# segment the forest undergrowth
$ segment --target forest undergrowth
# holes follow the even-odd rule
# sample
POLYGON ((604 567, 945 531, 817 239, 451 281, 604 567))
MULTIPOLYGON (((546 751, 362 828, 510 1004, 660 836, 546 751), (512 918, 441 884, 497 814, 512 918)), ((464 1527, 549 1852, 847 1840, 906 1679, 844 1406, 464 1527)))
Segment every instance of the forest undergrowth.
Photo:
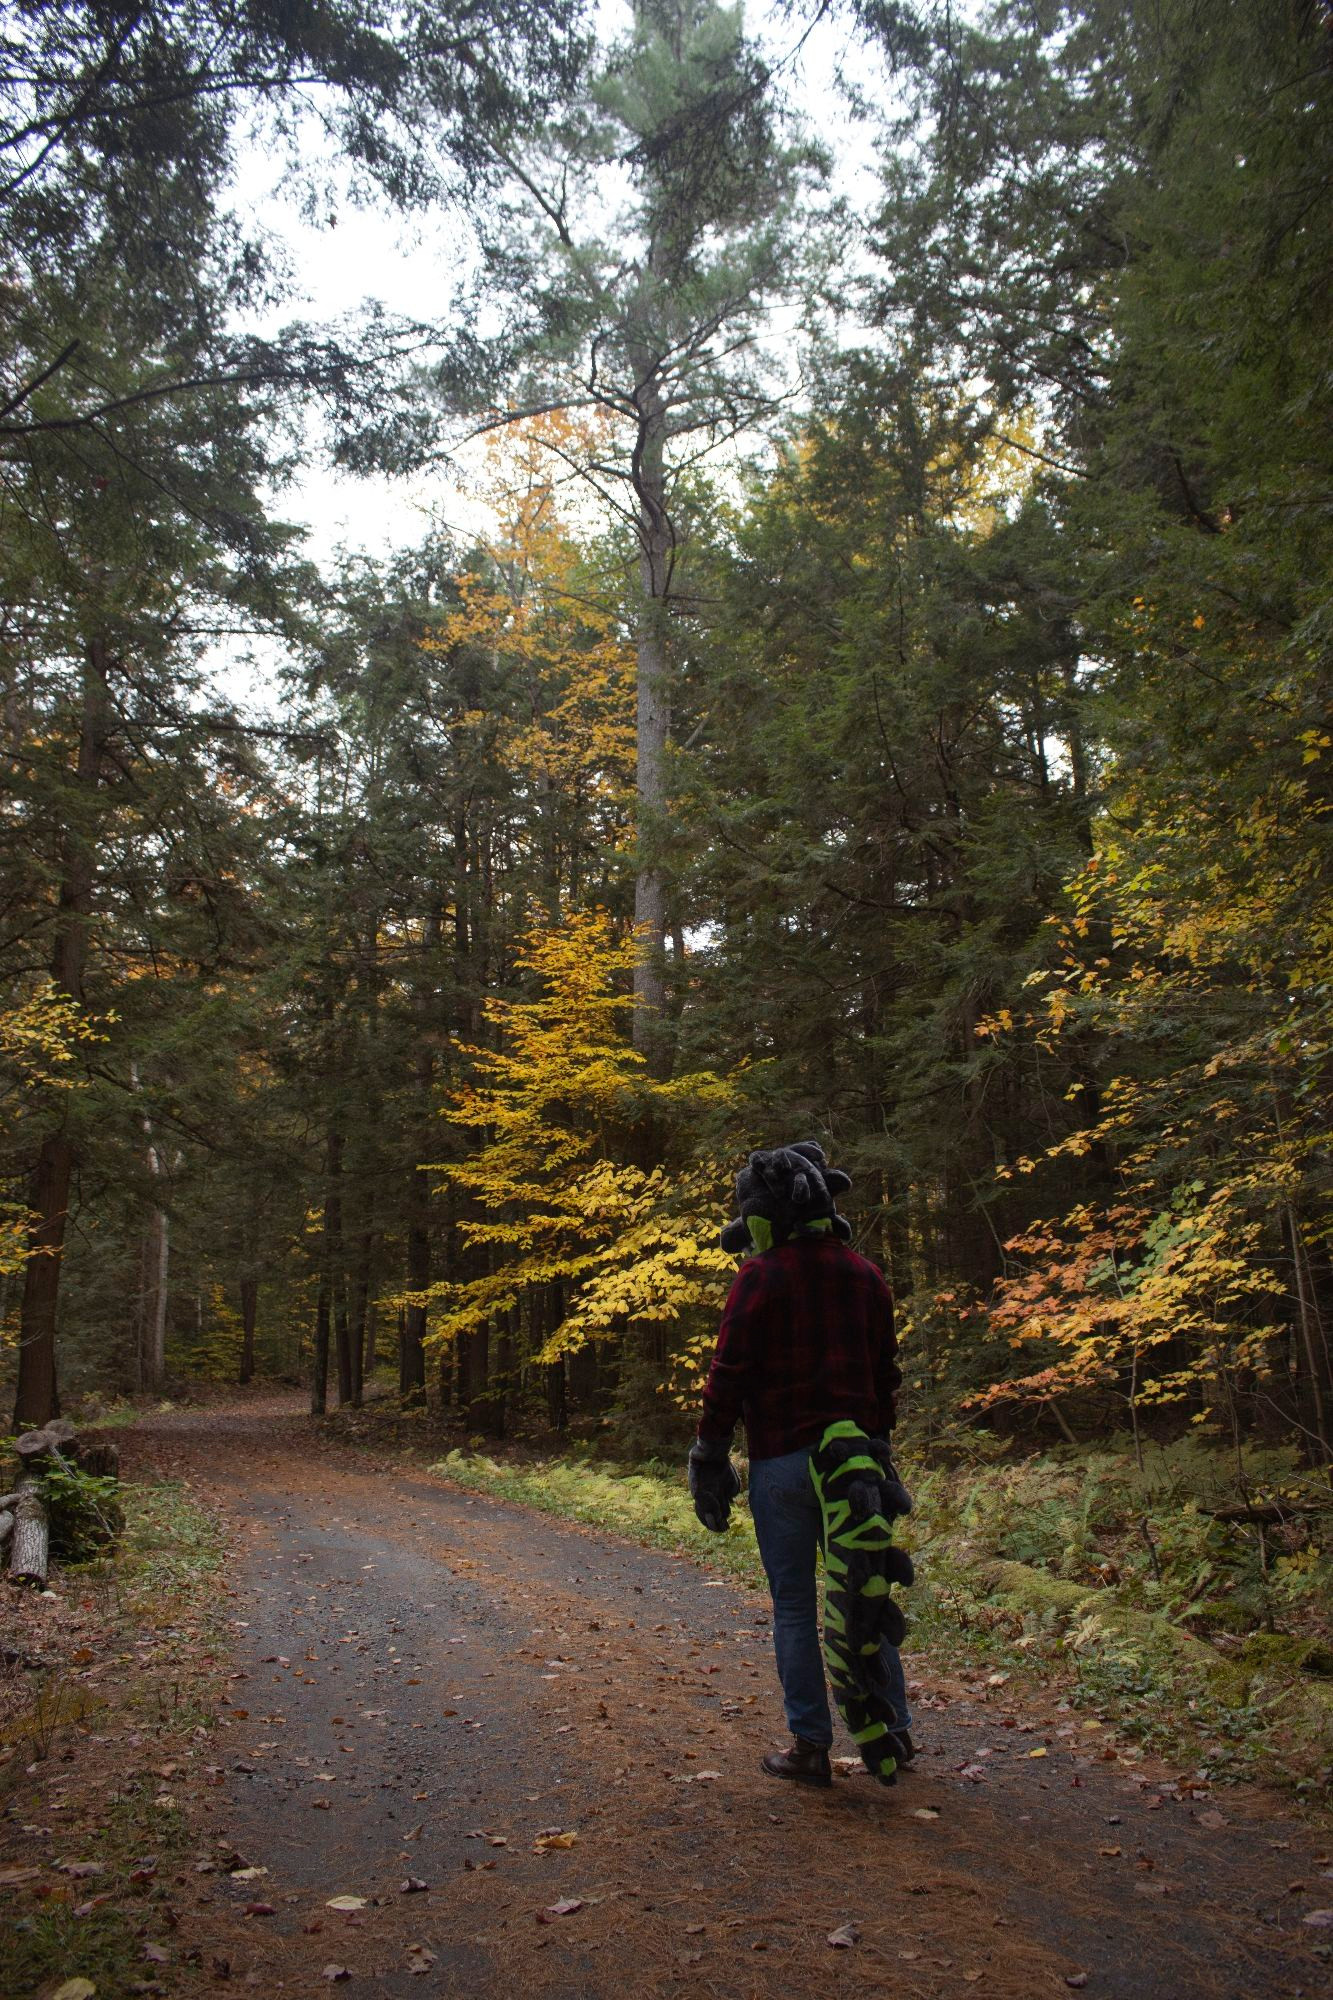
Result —
POLYGON ((73 1971, 106 1994, 146 1991, 176 1919, 171 1906, 181 1869, 195 1867, 186 1815, 196 1785, 211 1782, 208 1761, 224 1667, 219 1581, 224 1559, 222 1524, 181 1481, 123 1482, 124 1533, 115 1552, 60 1567, 46 1596, 12 1593, 7 1607, 5 1664, 0 1676, 0 1887, 22 1913, 0 1930, 0 1992, 51 1991, 73 1971))

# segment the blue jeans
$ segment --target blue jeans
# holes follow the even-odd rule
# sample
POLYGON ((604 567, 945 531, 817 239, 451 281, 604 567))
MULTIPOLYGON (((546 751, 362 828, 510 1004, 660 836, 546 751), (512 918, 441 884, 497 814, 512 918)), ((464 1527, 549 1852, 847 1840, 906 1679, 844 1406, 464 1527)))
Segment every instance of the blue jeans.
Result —
MULTIPOLYGON (((759 1548, 772 1595, 775 1651, 788 1725, 793 1735, 822 1746, 832 1745, 833 1733, 818 1622, 817 1555, 821 1541, 822 1515, 808 1469, 812 1446, 794 1452, 750 1462, 748 1496, 759 1548)), ((881 1656, 899 1726, 908 1729, 911 1721, 900 1652, 885 1640, 881 1656)))

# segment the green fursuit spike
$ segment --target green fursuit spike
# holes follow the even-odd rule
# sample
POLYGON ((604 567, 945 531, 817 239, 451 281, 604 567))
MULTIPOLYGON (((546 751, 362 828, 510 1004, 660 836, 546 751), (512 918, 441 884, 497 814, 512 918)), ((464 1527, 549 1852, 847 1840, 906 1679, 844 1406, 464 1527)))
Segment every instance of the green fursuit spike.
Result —
POLYGON ((894 1739, 895 1712, 884 1688, 879 1660, 882 1639, 898 1645, 906 1630, 902 1611, 891 1595, 893 1584, 907 1585, 914 1579, 910 1558, 893 1540, 892 1516, 884 1510, 883 1469, 865 1432, 847 1419, 830 1424, 810 1457, 810 1475, 821 1508, 825 1564, 824 1651, 837 1706, 868 1770, 883 1783, 893 1784, 897 1767, 894 1739))

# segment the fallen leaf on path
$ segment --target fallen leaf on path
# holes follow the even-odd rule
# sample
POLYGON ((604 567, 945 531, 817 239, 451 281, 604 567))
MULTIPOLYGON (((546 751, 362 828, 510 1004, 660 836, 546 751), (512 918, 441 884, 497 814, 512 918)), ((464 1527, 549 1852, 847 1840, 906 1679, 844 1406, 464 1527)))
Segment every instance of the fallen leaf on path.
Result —
POLYGON ((243 1914, 248 1917, 253 1916, 271 1916, 276 1914, 276 1906, 268 1902, 260 1901, 246 1903, 243 1914))
POLYGON ((325 1907, 333 1910, 345 1912, 353 1912, 363 1909, 366 1905, 366 1899, 361 1897, 343 1894, 328 1900, 325 1907))
POLYGON ((1075 1989, 1081 1989, 1088 1984, 1089 1974, 1085 1971, 1080 1971, 1065 1977, 1065 1985, 1075 1989))
POLYGON ((547 1907, 549 1914, 559 1917, 572 1914, 583 1907, 583 1898, 562 1898, 555 1903, 547 1907))
POLYGON ((231 1871, 229 1879, 234 1882, 246 1882, 258 1879, 266 1875, 269 1871, 263 1866, 245 1866, 231 1871))
POLYGON ((400 1893, 409 1894, 426 1891, 428 1884, 421 1878, 409 1875, 400 1882, 400 1893))
POLYGON ((860 1938, 859 1927, 853 1922, 848 1921, 828 1934, 826 1943, 835 1948, 849 1948, 858 1943, 860 1938))
POLYGON ((508 1843, 508 1836, 487 1836, 487 1845, 493 1848, 500 1848, 507 1847, 508 1843))
POLYGON ((93 1982, 83 1977, 74 1977, 63 1982, 51 1996, 51 2000, 93 2000, 97 1989, 93 1982))
POLYGON ((1303 1917, 1302 1922, 1307 1925, 1319 1927, 1333 1927, 1333 1909, 1318 1909, 1308 1913, 1303 1917))
POLYGON ((151 1942, 144 1945, 143 1958, 150 1963, 165 1964, 170 1963, 170 1954, 163 1946, 151 1942))
POLYGON ((436 1961, 437 1954, 424 1944, 413 1944, 407 1947, 407 1968, 410 1974, 427 1974, 436 1961))
POLYGON ((0 1869, 0 1888, 16 1887, 39 1878, 42 1872, 40 1868, 19 1866, 0 1869))
POLYGON ((961 1975, 965 1982, 970 1983, 975 1983, 980 1981, 984 1976, 984 1972, 978 1968, 974 1970, 965 1970, 961 1975))
POLYGON ((1170 1893, 1169 1884, 1157 1881, 1149 1881, 1134 1884, 1135 1892, 1141 1895, 1157 1897, 1165 1897, 1170 1893))
POLYGON ((1034 1759, 1047 1757, 1048 1752, 1045 1746, 1040 1746, 1033 1749, 1028 1753, 1029 1757, 1034 1759))
POLYGON ((1219 1829, 1229 1824, 1223 1814, 1215 1809, 1210 1809, 1198 1815, 1198 1823, 1211 1829, 1219 1829))
POLYGON ((988 1774, 983 1764, 972 1763, 961 1767, 960 1775, 963 1779, 979 1784, 987 1781, 988 1774))
POLYGON ((1102 1857, 1109 1858, 1121 1857, 1123 1851, 1120 1846, 1114 1846, 1112 1847, 1103 1847, 1099 1849, 1099 1853, 1102 1857))
POLYGON ((328 1982, 340 1982, 350 1980, 351 1974, 347 1967, 335 1964, 328 1964, 322 1970, 322 1977, 328 1982))
POLYGON ((579 1837, 576 1831, 556 1831, 539 1834, 534 1843, 534 1851, 543 1852, 550 1850, 560 1850, 572 1848, 577 1842, 579 1837))
POLYGON ((57 1871, 76 1879, 81 1879, 99 1874, 104 1872, 104 1864, 96 1861, 76 1861, 55 1863, 57 1871))
POLYGON ((913 1809, 912 1816, 918 1820, 927 1821, 937 1821, 940 1816, 938 1810, 929 1808, 913 1809))

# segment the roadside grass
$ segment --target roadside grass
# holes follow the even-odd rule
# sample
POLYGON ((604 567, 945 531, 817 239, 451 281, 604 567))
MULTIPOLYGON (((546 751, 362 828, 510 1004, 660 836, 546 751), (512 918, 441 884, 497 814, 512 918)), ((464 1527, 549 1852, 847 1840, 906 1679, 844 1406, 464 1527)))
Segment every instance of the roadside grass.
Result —
MULTIPOLYGON (((1220 1452, 1188 1440, 1146 1450, 1141 1468, 1127 1447, 941 1465, 909 1478, 917 1506, 900 1531, 917 1564, 918 1582, 905 1598, 911 1630, 907 1647, 945 1672, 1001 1674, 1017 1688, 1055 1690, 1132 1742, 1216 1783, 1262 1776, 1326 1807, 1333 1766, 1333 1507, 1328 1489, 1284 1452, 1254 1453, 1246 1466, 1246 1497, 1258 1521, 1219 1519, 1215 1510, 1236 1503, 1235 1472, 1220 1452)), ((696 1522, 680 1471, 563 1457, 518 1463, 455 1449, 431 1468, 456 1484, 682 1554, 755 1588, 764 1584, 748 1509, 736 1506, 726 1535, 712 1536, 696 1522)))
POLYGON ((161 1967, 145 1959, 145 1942, 166 1944, 171 1932, 166 1883, 186 1853, 183 1816, 174 1813, 175 1826, 164 1825, 164 1814, 154 1806, 152 1785, 133 1779, 104 1809, 104 1825, 78 1843, 69 1858, 95 1861, 102 1872, 67 1883, 58 1879, 49 1893, 29 1901, 21 1891, 10 1892, 23 1912, 0 1927, 0 1992, 14 1998, 57 1990, 63 1980, 85 1978, 100 1997, 158 1990, 150 1982, 161 1967), (150 1877, 140 1885, 131 1880, 136 1873, 150 1877))
POLYGON ((429 1468, 457 1485, 614 1533, 668 1553, 683 1554, 752 1587, 763 1588, 764 1577, 748 1509, 734 1506, 727 1533, 714 1536, 697 1521, 682 1478, 659 1467, 637 1468, 561 1457, 518 1464, 456 1449, 429 1468))
POLYGON ((163 1479, 125 1485, 122 1489, 126 1523, 116 1571, 131 1608, 158 1611, 179 1603, 198 1611, 207 1601, 205 1594, 224 1567, 226 1548, 222 1526, 218 1518, 199 1505, 187 1487, 175 1480, 163 1479))
POLYGON ((11 1756, 0 1770, 0 1790, 9 1829, 32 1829, 4 1846, 7 1866, 37 1866, 40 1877, 5 1892, 10 1904, 0 1931, 0 1994, 19 1996, 54 1990, 66 1979, 88 1979, 99 1996, 151 1991, 165 1969, 145 1951, 160 1948, 174 1958, 169 1886, 191 1852, 187 1794, 197 1779, 198 1734, 214 1720, 216 1666, 223 1644, 218 1583, 226 1552, 222 1527, 178 1480, 122 1484, 125 1530, 116 1551, 60 1570, 55 1582, 78 1611, 67 1655, 32 1677, 27 1707, 11 1718, 3 1732, 11 1756), (83 1872, 69 1875, 59 1865, 73 1862, 83 1872))

